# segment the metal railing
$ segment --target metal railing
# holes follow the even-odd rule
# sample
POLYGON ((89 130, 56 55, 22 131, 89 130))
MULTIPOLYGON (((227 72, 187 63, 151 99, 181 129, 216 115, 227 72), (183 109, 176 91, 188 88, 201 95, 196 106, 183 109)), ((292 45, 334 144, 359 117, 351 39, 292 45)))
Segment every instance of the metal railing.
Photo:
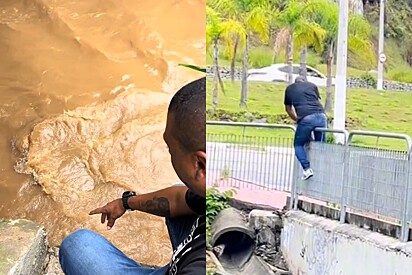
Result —
POLYGON ((209 185, 215 185, 231 187, 243 187, 284 191, 290 192, 293 178, 294 155, 293 144, 293 138, 275 137, 259 137, 247 135, 246 128, 263 128, 273 130, 274 133, 281 129, 294 132, 296 127, 289 125, 250 123, 224 122, 207 122, 207 126, 227 126, 229 129, 242 128, 241 134, 236 135, 230 132, 221 134, 207 133, 208 171, 207 181, 209 185))
POLYGON ((322 128, 317 128, 316 131, 325 132, 344 135, 344 144, 333 144, 322 142, 312 142, 308 147, 308 158, 316 176, 311 179, 311 181, 316 183, 309 185, 300 180, 302 174, 299 172, 302 170, 299 163, 297 161, 295 167, 293 192, 291 195, 290 207, 297 208, 297 194, 301 194, 316 199, 329 202, 339 202, 342 196, 343 190, 341 182, 343 182, 344 176, 343 170, 345 165, 345 153, 349 135, 348 131, 344 130, 337 130, 322 128))
POLYGON ((402 227, 401 236, 401 241, 407 241, 412 214, 412 162, 411 158, 412 140, 408 135, 400 134, 365 131, 338 131, 330 129, 315 129, 319 131, 344 135, 344 144, 338 144, 319 142, 310 143, 308 149, 308 157, 315 175, 310 180, 303 182, 301 178, 301 166, 295 159, 293 145, 293 138, 283 138, 275 135, 279 129, 295 131, 294 127, 290 125, 226 122, 207 122, 207 126, 228 126, 230 130, 240 126, 242 130, 239 135, 232 131, 225 133, 207 134, 208 169, 208 184, 233 187, 261 188, 267 190, 274 190, 290 192, 291 198, 289 208, 296 208, 299 196, 303 196, 340 206, 340 222, 345 223, 347 211, 359 211, 373 217, 382 216, 398 220, 402 227), (379 138, 399 139, 405 141, 405 149, 399 151, 369 147, 361 147, 353 143, 353 136, 366 136, 379 138), (249 128, 264 128, 273 130, 273 136, 259 137, 246 134, 249 128))
POLYGON ((299 173, 296 168, 294 180, 296 194, 291 195, 294 201, 293 207, 297 208, 297 197, 300 195, 339 205, 340 209, 340 222, 345 223, 347 209, 358 210, 373 216, 384 216, 398 220, 402 227, 401 240, 406 241, 408 237, 409 222, 412 218, 412 212, 408 210, 411 200, 411 191, 409 187, 411 175, 411 166, 410 157, 412 142, 409 136, 402 134, 387 133, 367 131, 352 131, 347 134, 347 141, 343 145, 319 143, 311 143, 308 152, 308 157, 315 175, 312 179, 306 182, 299 180, 299 173), (367 136, 381 138, 401 139, 406 141, 406 147, 404 151, 398 151, 374 148, 365 148, 357 146, 353 146, 352 141, 355 135, 367 136))

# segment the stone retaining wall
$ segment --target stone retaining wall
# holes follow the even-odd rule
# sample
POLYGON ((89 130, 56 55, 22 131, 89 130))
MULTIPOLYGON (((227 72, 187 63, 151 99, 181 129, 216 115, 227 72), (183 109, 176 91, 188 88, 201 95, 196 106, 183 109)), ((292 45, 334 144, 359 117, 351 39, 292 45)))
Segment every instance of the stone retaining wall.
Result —
MULTIPOLYGON (((391 81, 384 81, 383 86, 385 90, 400 91, 412 91, 412 83, 406 83, 391 81)), ((373 89, 377 88, 371 83, 361 78, 347 78, 347 88, 358 88, 373 89)), ((230 79, 230 68, 224 67, 220 67, 220 75, 222 79, 230 79)), ((242 71, 237 68, 235 69, 234 80, 241 80, 242 71)), ((212 78, 214 73, 211 66, 207 66, 206 78, 212 78)))

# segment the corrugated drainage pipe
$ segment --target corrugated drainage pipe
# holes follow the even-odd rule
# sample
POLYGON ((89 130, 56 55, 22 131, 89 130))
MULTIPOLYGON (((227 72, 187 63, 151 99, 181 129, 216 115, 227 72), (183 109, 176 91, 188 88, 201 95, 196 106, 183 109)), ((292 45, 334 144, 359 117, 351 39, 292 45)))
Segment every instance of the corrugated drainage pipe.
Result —
POLYGON ((247 224, 246 220, 238 210, 234 208, 227 208, 220 212, 211 225, 211 246, 213 247, 214 253, 222 266, 228 274, 241 275, 265 275, 274 274, 271 269, 258 258, 254 255, 255 245, 255 232, 247 224))

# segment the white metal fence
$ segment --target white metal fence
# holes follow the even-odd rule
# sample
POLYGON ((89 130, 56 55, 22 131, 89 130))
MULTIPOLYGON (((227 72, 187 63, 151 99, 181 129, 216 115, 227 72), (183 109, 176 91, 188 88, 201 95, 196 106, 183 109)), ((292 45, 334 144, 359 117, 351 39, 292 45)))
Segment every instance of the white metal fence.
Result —
POLYGON ((246 128, 252 128, 271 129, 275 132, 281 129, 294 132, 295 128, 289 125, 282 125, 251 123, 247 124, 231 122, 232 123, 220 122, 207 122, 208 125, 230 127, 227 129, 242 128, 242 134, 238 135, 231 133, 207 133, 208 171, 207 181, 209 185, 219 184, 219 186, 238 187, 248 186, 250 188, 261 188, 269 190, 273 190, 286 191, 290 192, 293 178, 294 154, 292 138, 262 137, 249 136, 245 134, 246 128))
MULTIPOLYGON (((241 135, 229 134, 207 134, 208 170, 208 182, 212 185, 217 182, 227 186, 240 187, 247 182, 249 188, 263 188, 269 190, 287 191, 291 193, 290 207, 296 208, 299 195, 339 205, 340 209, 340 222, 345 222, 347 208, 354 209, 388 217, 398 220, 402 227, 401 241, 408 241, 409 226, 412 219, 412 189, 410 185, 412 178, 412 162, 410 157, 411 153, 412 141, 408 135, 365 131, 337 131, 325 129, 318 129, 319 131, 336 132, 345 135, 345 144, 318 143, 312 142, 308 149, 308 156, 315 176, 305 182, 300 179, 300 167, 294 156, 293 138, 267 137, 263 138, 247 136, 244 131, 241 135), (359 147, 353 144, 353 136, 360 136, 380 137, 405 140, 405 150, 397 151, 375 148, 359 147)), ((207 122, 208 125, 238 127, 262 127, 273 129, 274 133, 280 129, 289 129, 294 133, 294 127, 289 125, 213 122, 207 122)))
POLYGON ((352 131, 347 134, 348 137, 344 145, 317 143, 311 143, 308 153, 312 168, 316 176, 307 182, 299 181, 297 173, 294 180, 295 192, 291 195, 294 199, 294 208, 297 208, 297 195, 302 195, 337 204, 341 207, 340 222, 345 222, 347 208, 359 210, 396 219, 402 224, 401 240, 406 241, 408 237, 409 224, 412 219, 412 212, 408 210, 410 206, 411 189, 409 185, 412 174, 410 157, 412 141, 408 135, 366 131, 352 131), (377 148, 365 148, 354 146, 351 141, 355 135, 400 139, 405 141, 405 151, 396 151, 377 148))

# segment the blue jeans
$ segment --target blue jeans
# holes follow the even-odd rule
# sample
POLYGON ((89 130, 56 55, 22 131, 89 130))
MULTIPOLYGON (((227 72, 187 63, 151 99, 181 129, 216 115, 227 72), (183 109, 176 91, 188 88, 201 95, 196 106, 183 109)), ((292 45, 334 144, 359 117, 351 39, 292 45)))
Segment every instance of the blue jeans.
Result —
MULTIPOLYGON (((303 169, 306 170, 310 168, 310 164, 307 158, 307 155, 304 147, 306 143, 311 142, 311 135, 315 128, 327 128, 327 116, 323 113, 316 113, 307 116, 303 118, 298 122, 297 127, 295 134, 294 142, 295 154, 303 169)), ((314 131, 315 141, 325 141, 325 132, 318 132, 314 131)))
MULTIPOLYGON (((129 258, 122 252, 102 236, 92 231, 85 229, 80 229, 67 236, 62 242, 59 253, 59 260, 63 270, 66 275, 126 275, 130 274, 137 275, 165 275, 169 265, 156 269, 144 267, 129 258)), ((190 231, 197 216, 186 216, 188 217, 170 218, 166 218, 166 224, 170 238, 173 250, 186 238, 190 231)))

